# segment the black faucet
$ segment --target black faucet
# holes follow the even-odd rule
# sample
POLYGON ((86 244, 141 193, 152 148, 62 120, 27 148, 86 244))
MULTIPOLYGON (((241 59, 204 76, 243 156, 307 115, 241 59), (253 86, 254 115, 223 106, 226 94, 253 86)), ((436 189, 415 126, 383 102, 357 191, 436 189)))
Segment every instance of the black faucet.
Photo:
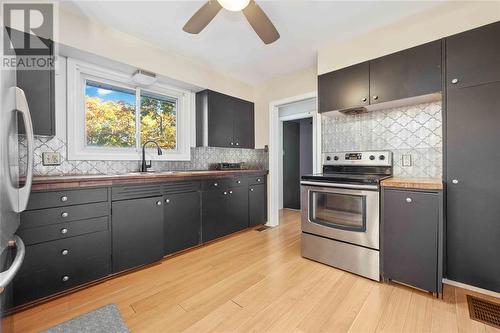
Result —
POLYGON ((145 154, 145 146, 149 143, 153 143, 157 146, 158 154, 158 155, 162 155, 162 151, 158 143, 152 140, 149 140, 144 143, 142 147, 142 155, 141 172, 147 172, 147 169, 152 167, 152 163, 150 159, 150 164, 146 163, 145 154))

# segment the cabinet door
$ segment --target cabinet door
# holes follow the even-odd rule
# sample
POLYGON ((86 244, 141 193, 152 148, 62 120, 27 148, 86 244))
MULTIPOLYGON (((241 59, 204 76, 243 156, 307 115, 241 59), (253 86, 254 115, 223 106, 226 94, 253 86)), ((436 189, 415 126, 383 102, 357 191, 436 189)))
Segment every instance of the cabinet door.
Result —
POLYGON ((369 63, 365 62, 339 70, 320 75, 318 79, 319 113, 330 111, 365 106, 369 105, 369 63))
POLYGON ((448 87, 455 87, 459 88, 477 85, 490 82, 500 81, 500 21, 492 24, 452 36, 446 39, 447 83, 448 87))
POLYGON ((442 59, 441 52, 441 41, 439 40, 402 51, 370 61, 370 104, 373 104, 429 94, 442 91, 441 66, 442 59))
POLYGON ((249 187, 249 226, 254 226, 267 223, 267 192, 266 187, 263 183, 262 185, 254 185, 249 187))
POLYGON ((228 217, 225 222, 227 234, 238 231, 243 229, 248 228, 249 223, 248 204, 248 188, 244 187, 237 187, 229 189, 228 194, 228 203, 227 207, 228 217))
POLYGON ((234 99, 231 97, 217 92, 209 91, 208 100, 208 145, 214 147, 234 147, 233 134, 233 125, 234 103, 234 99))
POLYGON ((225 235, 229 233, 226 226, 228 216, 227 211, 227 204, 228 192, 224 190, 215 190, 213 191, 207 191, 202 193, 202 242, 206 242, 225 235))
POLYGON ((117 272, 138 266, 151 263, 162 258, 164 250, 163 234, 163 212, 162 197, 154 197, 150 198, 118 201, 112 203, 112 235, 113 245, 112 249, 113 267, 113 271, 117 272))
MULTIPOLYGON (((33 126, 33 130, 35 135, 51 136, 55 135, 55 85, 54 69, 50 70, 19 70, 16 72, 17 78, 17 84, 25 93, 31 115, 33 126)), ((39 38, 47 47, 47 56, 53 56, 54 48, 53 41, 43 38, 39 38)), ((25 133, 23 122, 19 119, 19 133, 25 133)))
POLYGON ((500 90, 500 82, 459 89, 449 89, 447 96, 447 138, 446 142, 447 176, 447 274, 450 279, 490 290, 500 292, 500 265, 498 261, 500 254, 499 242, 500 238, 500 198, 499 187, 500 151, 498 144, 500 140, 500 111, 498 107, 498 97, 500 90))
POLYGON ((190 192, 188 193, 174 194, 165 196, 164 227, 165 254, 169 254, 186 249, 199 244, 200 240, 201 224, 200 207, 201 201, 199 192, 190 192))
POLYGON ((437 292, 438 236, 439 210, 439 202, 437 194, 420 192, 389 190, 385 190, 384 196, 383 219, 383 273, 384 277, 417 287, 428 291, 437 292))
POLYGON ((235 112, 233 116, 233 136, 234 146, 237 148, 249 148, 253 149, 255 146, 254 123, 254 103, 242 100, 236 99, 235 101, 236 107, 234 108, 235 112))

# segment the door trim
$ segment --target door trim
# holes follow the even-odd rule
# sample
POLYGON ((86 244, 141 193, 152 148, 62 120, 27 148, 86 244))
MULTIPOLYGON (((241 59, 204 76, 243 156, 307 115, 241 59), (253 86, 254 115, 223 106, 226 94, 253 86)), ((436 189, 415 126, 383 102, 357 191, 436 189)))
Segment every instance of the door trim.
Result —
POLYGON ((309 118, 313 118, 313 172, 319 172, 322 166, 321 155, 321 116, 318 112, 317 100, 316 103, 316 110, 308 112, 294 114, 282 117, 279 116, 279 107, 287 104, 299 102, 309 99, 317 98, 317 91, 313 91, 306 93, 275 101, 269 102, 269 136, 270 140, 269 145, 269 168, 268 195, 269 199, 268 212, 268 219, 267 226, 275 226, 279 225, 279 212, 283 205, 283 191, 282 187, 283 181, 283 171, 282 160, 283 152, 282 148, 283 138, 283 121, 309 118))

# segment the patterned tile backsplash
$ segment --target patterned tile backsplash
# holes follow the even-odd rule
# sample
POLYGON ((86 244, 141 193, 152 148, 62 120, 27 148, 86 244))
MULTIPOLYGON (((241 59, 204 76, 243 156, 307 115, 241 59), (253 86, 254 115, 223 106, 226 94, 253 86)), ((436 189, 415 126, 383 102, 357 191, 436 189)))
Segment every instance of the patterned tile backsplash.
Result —
MULTIPOLYGON (((34 175, 40 175, 87 174, 120 174, 138 171, 140 166, 140 161, 68 161, 66 158, 66 142, 58 137, 51 138, 37 137, 35 141, 34 164, 34 175), (42 163, 42 152, 57 152, 61 154, 62 165, 54 166, 44 166, 42 163)), ((159 171, 175 171, 198 170, 205 170, 209 168, 211 164, 221 162, 244 162, 248 168, 268 169, 268 153, 263 149, 246 149, 201 147, 191 148, 191 161, 153 161, 153 169, 159 171)), ((26 170, 26 144, 24 140, 20 141, 20 170, 26 170)))
POLYGON ((442 177, 442 132, 441 101, 435 102, 377 111, 356 115, 345 115, 339 114, 333 117, 323 117, 322 126, 322 152, 378 150, 391 150, 394 155, 394 175, 402 177, 442 177), (403 166, 403 156, 407 157, 411 154, 411 166, 403 166))

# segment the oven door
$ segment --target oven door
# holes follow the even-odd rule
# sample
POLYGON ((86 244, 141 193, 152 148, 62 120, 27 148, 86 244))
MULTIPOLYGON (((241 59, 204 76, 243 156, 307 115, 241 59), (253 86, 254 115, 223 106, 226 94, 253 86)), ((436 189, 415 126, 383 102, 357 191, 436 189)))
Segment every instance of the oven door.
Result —
POLYGON ((301 221, 302 231, 313 234, 374 249, 379 250, 379 192, 377 186, 361 186, 357 189, 355 185, 348 185, 352 188, 341 188, 329 186, 324 183, 316 185, 311 185, 312 182, 307 182, 306 186, 303 181, 301 189, 301 204, 303 208, 301 214, 301 221))

